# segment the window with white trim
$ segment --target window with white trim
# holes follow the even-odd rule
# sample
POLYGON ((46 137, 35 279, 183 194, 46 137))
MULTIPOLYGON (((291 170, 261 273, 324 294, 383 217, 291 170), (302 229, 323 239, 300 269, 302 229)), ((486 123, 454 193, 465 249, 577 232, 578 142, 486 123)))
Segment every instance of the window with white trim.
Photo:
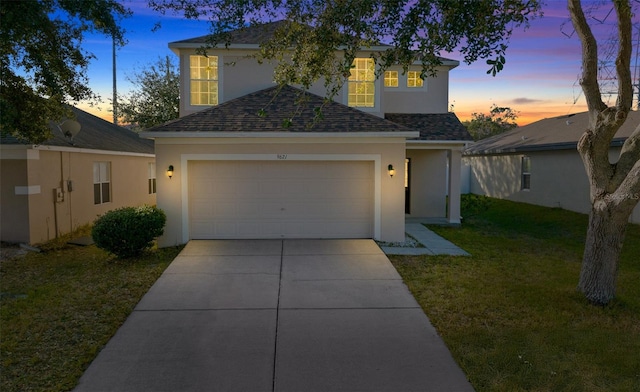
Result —
POLYGON ((148 193, 151 194, 156 194, 156 167, 155 163, 149 163, 148 166, 148 193))
POLYGON ((423 85, 423 80, 420 76, 421 72, 417 71, 408 71, 407 74, 407 87, 411 88, 422 87, 423 85))
POLYGON ((213 106, 218 104, 219 95, 218 84, 218 56, 201 56, 193 55, 189 57, 190 65, 190 104, 196 106, 200 105, 213 106))
POLYGON ((390 87, 397 88, 399 84, 398 82, 399 80, 398 71, 385 71, 384 76, 384 86, 386 87, 390 87))
POLYGON ((353 107, 375 107, 375 64, 373 59, 369 58, 355 58, 353 64, 348 81, 348 106, 353 107))
POLYGON ((110 171, 110 162, 93 162, 93 173, 94 195, 94 203, 95 205, 111 202, 110 171))
POLYGON ((530 190, 531 170, 531 159, 527 156, 523 156, 521 159, 521 190, 530 190))

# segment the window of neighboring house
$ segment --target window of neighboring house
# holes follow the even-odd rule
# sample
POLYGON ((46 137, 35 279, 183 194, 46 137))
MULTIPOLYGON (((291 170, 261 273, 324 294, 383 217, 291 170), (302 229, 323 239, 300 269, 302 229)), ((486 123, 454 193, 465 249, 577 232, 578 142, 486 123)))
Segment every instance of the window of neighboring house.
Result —
POLYGON ((527 156, 523 156, 521 160, 521 190, 530 190, 531 166, 531 159, 527 156))
POLYGON ((210 106, 217 105, 219 96, 218 91, 218 56, 211 56, 207 57, 203 56, 192 55, 190 58, 190 101, 191 105, 208 105, 210 106))
POLYGON ((94 204, 102 204, 107 203, 111 201, 110 186, 110 162, 94 162, 93 167, 94 198, 94 204))
POLYGON ((385 71, 384 76, 384 86, 387 87, 398 87, 398 71, 385 71))
POLYGON ((148 166, 148 193, 151 194, 155 194, 156 192, 156 167, 155 163, 149 163, 148 166))
POLYGON ((355 107, 375 107, 375 64, 372 58, 356 58, 353 63, 353 65, 348 82, 348 106, 355 107))
POLYGON ((416 87, 422 87, 423 85, 423 80, 420 76, 421 72, 417 71, 408 71, 407 76, 407 87, 413 88, 416 87))

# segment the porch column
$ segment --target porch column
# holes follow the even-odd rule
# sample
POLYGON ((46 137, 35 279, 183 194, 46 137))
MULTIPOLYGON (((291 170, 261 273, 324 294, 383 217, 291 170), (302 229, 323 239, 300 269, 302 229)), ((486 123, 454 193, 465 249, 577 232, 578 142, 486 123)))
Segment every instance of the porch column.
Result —
POLYGON ((447 219, 450 224, 460 224, 460 217, 461 213, 460 209, 461 165, 461 159, 462 151, 452 149, 448 151, 449 166, 448 196, 447 219))

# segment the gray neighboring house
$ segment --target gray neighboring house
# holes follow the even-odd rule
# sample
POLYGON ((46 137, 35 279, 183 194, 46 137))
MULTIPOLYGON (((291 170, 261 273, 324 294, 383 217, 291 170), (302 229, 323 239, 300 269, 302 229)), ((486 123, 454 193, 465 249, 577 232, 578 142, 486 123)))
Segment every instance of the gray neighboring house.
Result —
POLYGON ((150 140, 142 139, 135 133, 76 108, 72 108, 80 127, 79 133, 72 137, 63 133, 64 127, 51 123, 52 138, 39 145, 24 143, 11 136, 0 138, 0 240, 8 242, 37 244, 57 237, 95 220, 97 216, 115 208, 156 203, 154 142, 150 140))
MULTIPOLYGON (((468 174, 470 193, 550 207, 557 207, 581 213, 589 213, 590 208, 588 179, 581 159, 576 149, 577 142, 588 126, 588 113, 584 112, 541 120, 496 136, 482 140, 469 146, 464 152, 463 165, 468 174)), ((631 111, 628 118, 611 143, 610 158, 612 162, 618 159, 622 145, 640 123, 640 111, 631 111)), ((629 221, 640 225, 640 204, 634 210, 629 221)))

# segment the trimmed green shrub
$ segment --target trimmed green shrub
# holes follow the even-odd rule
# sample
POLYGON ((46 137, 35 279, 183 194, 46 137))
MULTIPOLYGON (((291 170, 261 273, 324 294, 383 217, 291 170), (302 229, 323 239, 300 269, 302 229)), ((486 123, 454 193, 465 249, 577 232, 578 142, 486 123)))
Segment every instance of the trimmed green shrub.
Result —
POLYGON ((461 197, 461 213, 464 218, 474 217, 486 211, 492 206, 493 200, 487 196, 472 194, 462 194, 461 197))
POLYGON ((145 205, 140 207, 124 207, 110 211, 99 217, 95 222, 92 231, 92 238, 97 246, 121 258, 135 257, 151 247, 155 238, 162 235, 166 221, 166 214, 158 207, 145 205))

